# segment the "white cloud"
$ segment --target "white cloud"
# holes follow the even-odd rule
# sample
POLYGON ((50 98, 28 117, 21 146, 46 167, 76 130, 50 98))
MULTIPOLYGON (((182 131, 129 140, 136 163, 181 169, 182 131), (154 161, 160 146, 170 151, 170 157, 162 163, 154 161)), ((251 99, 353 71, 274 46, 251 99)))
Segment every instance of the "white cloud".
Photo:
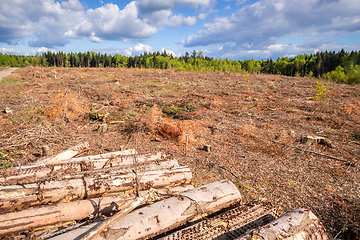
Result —
POLYGON ((205 8, 209 8, 213 7, 216 2, 216 0, 165 0, 138 0, 137 3, 142 11, 154 11, 168 9, 173 9, 178 6, 189 6, 193 8, 199 8, 197 7, 205 8))
POLYGON ((129 47, 129 48, 125 50, 125 54, 128 56, 137 55, 139 55, 145 52, 152 52, 152 47, 148 45, 145 45, 140 43, 138 44, 137 45, 133 47, 129 47))
POLYGON ((195 25, 197 21, 196 17, 185 17, 181 14, 177 15, 175 15, 170 18, 169 21, 168 26, 171 27, 181 27, 185 25, 189 26, 194 25, 195 25))
MULTIPOLYGON (((287 36, 297 36, 308 37, 320 34, 325 35, 337 35, 347 33, 360 33, 360 5, 357 0, 306 0, 302 1, 294 0, 262 0, 253 4, 243 7, 229 17, 215 18, 213 22, 204 24, 204 28, 194 35, 192 35, 183 41, 185 47, 201 46, 205 46, 213 44, 227 44, 232 47, 224 47, 222 51, 224 55, 227 48, 230 53, 228 54, 252 51, 266 52, 273 52, 279 38, 287 36)), ((288 45, 286 50, 290 50, 297 51, 294 45, 288 45)))
POLYGON ((61 4, 52 0, 23 0, 21 1, 0 1, 0 42, 4 42, 14 44, 19 40, 27 36, 36 36, 36 39, 28 43, 32 46, 61 46, 67 43, 69 41, 62 35, 76 22, 82 22, 83 13, 82 6, 78 0, 71 0, 62 2, 61 4))
POLYGON ((134 51, 136 52, 143 53, 144 51, 149 52, 153 51, 152 50, 152 47, 150 46, 139 43, 140 44, 138 44, 134 47, 134 51))
POLYGON ((40 52, 39 53, 50 51, 50 49, 45 47, 40 47, 42 48, 38 48, 36 52, 40 52))
POLYGON ((176 53, 170 50, 168 50, 164 48, 162 48, 160 52, 162 52, 167 51, 165 52, 169 55, 171 55, 175 57, 180 57, 181 55, 181 53, 176 53))
POLYGON ((231 10, 231 9, 230 5, 226 5, 228 6, 224 7, 224 10, 231 10))
POLYGON ((6 54, 20 54, 20 51, 16 49, 12 48, 0 48, 0 52, 6 54))
MULTIPOLYGON (((119 9, 118 5, 110 3, 94 9, 90 9, 86 10, 79 0, 70 0, 58 2, 51 0, 19 0, 15 1, 0 1, 0 42, 16 45, 20 41, 27 37, 31 38, 29 45, 33 47, 53 47, 66 45, 71 38, 88 39, 94 42, 100 42, 108 40, 120 40, 124 41, 133 40, 145 40, 162 30, 167 23, 173 24, 168 19, 174 16, 173 9, 180 6, 187 6, 204 9, 213 6, 216 0, 171 0, 167 1, 159 0, 134 0, 130 2, 123 9, 119 9)), ((194 25, 197 17, 185 16, 181 20, 181 25, 194 25)))
POLYGON ((204 20, 208 17, 208 13, 200 13, 198 16, 198 17, 200 20, 204 20))

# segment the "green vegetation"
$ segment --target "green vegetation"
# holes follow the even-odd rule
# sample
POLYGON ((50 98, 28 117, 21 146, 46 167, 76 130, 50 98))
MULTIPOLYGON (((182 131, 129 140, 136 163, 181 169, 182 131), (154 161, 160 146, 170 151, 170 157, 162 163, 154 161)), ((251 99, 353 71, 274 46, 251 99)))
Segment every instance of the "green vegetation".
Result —
POLYGON ((317 89, 317 93, 314 95, 312 97, 313 100, 318 100, 322 99, 326 97, 326 92, 327 90, 333 88, 327 84, 321 83, 323 82, 315 81, 315 88, 317 89))
POLYGON ((165 51, 149 53, 145 52, 139 56, 131 57, 124 56, 117 54, 113 56, 94 52, 78 53, 48 52, 41 55, 37 54, 34 56, 25 56, 0 54, 0 66, 21 67, 32 65, 36 66, 77 67, 89 67, 140 68, 167 69, 191 71, 205 71, 224 72, 228 73, 235 72, 261 73, 270 74, 279 74, 288 76, 326 78, 342 83, 353 84, 360 83, 360 52, 354 50, 350 53, 343 50, 337 53, 325 51, 314 54, 305 54, 290 58, 288 57, 278 58, 275 62, 271 59, 265 60, 256 60, 252 59, 241 61, 235 61, 227 59, 215 59, 211 57, 204 56, 202 52, 194 50, 191 56, 187 51, 185 55, 177 58, 165 51))
POLYGON ((0 168, 2 169, 6 169, 11 167, 12 166, 12 162, 10 161, 8 161, 8 152, 4 150, 0 150, 0 160, 1 160, 0 164, 0 168))

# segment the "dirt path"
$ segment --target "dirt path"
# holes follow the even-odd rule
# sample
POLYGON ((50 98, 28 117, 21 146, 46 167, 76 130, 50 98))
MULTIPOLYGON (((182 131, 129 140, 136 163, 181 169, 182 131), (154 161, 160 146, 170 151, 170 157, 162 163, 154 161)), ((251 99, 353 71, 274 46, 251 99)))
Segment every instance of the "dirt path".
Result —
POLYGON ((9 75, 14 71, 18 69, 19 68, 10 68, 6 69, 2 71, 0 71, 0 81, 5 77, 9 75))

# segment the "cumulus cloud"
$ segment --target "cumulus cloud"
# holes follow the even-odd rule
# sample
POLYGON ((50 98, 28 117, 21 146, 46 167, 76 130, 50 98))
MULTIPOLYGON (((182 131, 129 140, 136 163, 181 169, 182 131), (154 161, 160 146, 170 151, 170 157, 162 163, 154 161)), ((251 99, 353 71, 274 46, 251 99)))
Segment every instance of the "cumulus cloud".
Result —
POLYGON ((69 0, 61 3, 48 0, 24 0, 22 1, 0 1, 0 42, 4 42, 12 44, 16 44, 18 40, 28 36, 35 36, 35 40, 32 40, 29 44, 32 46, 60 46, 64 45, 69 41, 62 35, 76 22, 81 22, 83 16, 82 4, 77 0, 69 0))
POLYGON ((200 20, 204 20, 208 17, 208 13, 200 13, 198 16, 198 17, 200 20))
MULTIPOLYGON (((360 5, 357 0, 306 0, 302 1, 292 0, 262 0, 253 4, 243 7, 229 17, 215 18, 213 22, 204 24, 204 28, 197 33, 183 40, 184 47, 205 46, 213 44, 224 44, 222 51, 225 54, 226 49, 237 52, 237 54, 251 51, 274 52, 277 47, 277 40, 282 37, 289 36, 298 36, 309 37, 320 34, 326 35, 327 34, 334 35, 348 33, 360 32, 360 5)), ((306 46, 286 45, 287 50, 298 50, 306 46)))
POLYGON ((181 14, 177 15, 175 15, 170 18, 168 26, 171 27, 181 27, 185 25, 190 26, 195 25, 197 21, 196 17, 185 17, 181 14))
POLYGON ((6 54, 20 54, 20 51, 16 49, 10 48, 0 48, 0 52, 6 54))
POLYGON ((58 2, 51 0, 17 0, 15 1, 0 1, 0 42, 16 45, 18 42, 26 37, 30 38, 29 45, 33 47, 45 47, 52 48, 58 46, 65 46, 72 38, 83 39, 88 39, 94 42, 100 42, 108 40, 119 40, 126 41, 130 39, 135 40, 146 40, 161 30, 168 24, 173 26, 194 25, 196 22, 196 17, 188 16, 175 16, 172 10, 180 6, 187 6, 204 9, 213 6, 216 0, 133 0, 122 9, 119 9, 118 5, 110 3, 95 9, 85 9, 79 0, 70 0, 58 2))
POLYGON ((116 4, 107 4, 99 8, 86 10, 85 20, 74 27, 65 33, 66 36, 74 38, 86 38, 95 42, 99 42, 105 40, 115 40, 138 39, 145 39, 155 34, 158 30, 157 24, 151 25, 145 20, 139 18, 139 13, 135 2, 130 2, 122 11, 116 4))
POLYGON ((184 6, 186 5, 195 8, 201 7, 202 8, 209 8, 213 7, 216 2, 216 0, 165 0, 167 1, 161 0, 138 0, 137 3, 140 9, 145 12, 148 11, 155 11, 167 9, 173 9, 178 6, 184 6))
MULTIPOLYGON (((150 52, 152 51, 152 47, 150 46, 139 43, 139 44, 134 47, 133 50, 134 52, 138 53, 142 53, 146 51, 146 52, 150 52)), ((129 49, 132 50, 132 48, 129 49)))

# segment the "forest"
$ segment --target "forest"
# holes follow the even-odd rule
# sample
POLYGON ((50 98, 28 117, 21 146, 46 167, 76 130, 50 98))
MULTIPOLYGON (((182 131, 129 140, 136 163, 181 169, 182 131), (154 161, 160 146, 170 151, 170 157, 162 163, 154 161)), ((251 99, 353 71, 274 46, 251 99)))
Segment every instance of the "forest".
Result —
POLYGON ((69 53, 59 52, 55 53, 50 51, 32 56, 0 54, 0 66, 23 67, 31 65, 36 66, 76 67, 117 68, 138 68, 169 69, 185 71, 203 71, 226 72, 241 72, 271 74, 275 74, 289 76, 325 78, 333 80, 340 83, 353 84, 360 83, 360 52, 357 51, 347 52, 343 49, 338 52, 332 51, 318 52, 314 54, 304 54, 293 57, 280 57, 275 61, 271 59, 263 60, 258 60, 250 59, 241 61, 228 59, 219 59, 205 56, 202 51, 193 51, 190 55, 187 51, 184 56, 179 57, 175 57, 164 50, 163 52, 153 52, 149 53, 145 52, 139 56, 130 57, 117 54, 112 56, 105 53, 87 52, 69 53))

